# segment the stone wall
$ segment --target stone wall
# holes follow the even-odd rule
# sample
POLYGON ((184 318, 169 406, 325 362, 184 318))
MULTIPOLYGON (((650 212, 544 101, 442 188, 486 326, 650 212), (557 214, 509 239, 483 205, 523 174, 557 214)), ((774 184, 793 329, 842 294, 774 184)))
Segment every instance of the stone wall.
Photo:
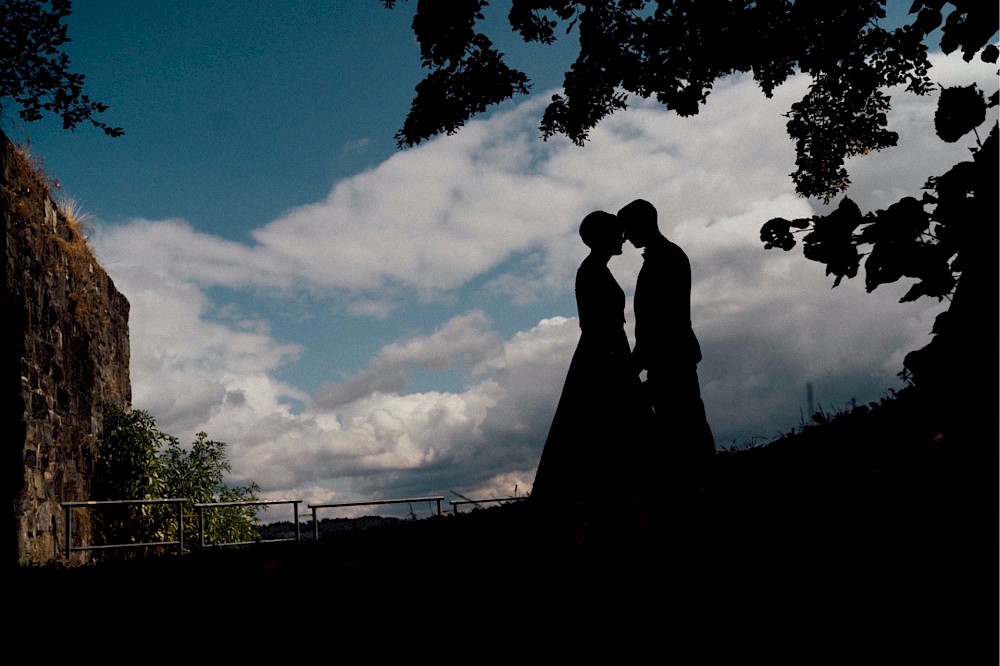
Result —
MULTIPOLYGON (((0 132, 0 215, 3 223, 2 286, 0 301, 5 339, 0 385, 4 432, 4 497, 9 497, 7 523, 13 541, 9 559, 15 567, 65 560, 65 520, 61 502, 89 500, 103 403, 125 406, 130 403, 128 314, 130 305, 95 259, 73 213, 58 209, 43 174, 0 132)), ((76 509, 73 517, 74 545, 91 542, 90 511, 76 509)), ((74 553, 71 564, 88 560, 88 552, 74 553)))

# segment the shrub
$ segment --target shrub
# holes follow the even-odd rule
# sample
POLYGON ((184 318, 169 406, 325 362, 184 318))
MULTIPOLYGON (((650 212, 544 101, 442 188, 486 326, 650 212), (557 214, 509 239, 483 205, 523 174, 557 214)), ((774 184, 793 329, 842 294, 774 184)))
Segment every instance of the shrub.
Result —
MULTIPOLYGON (((244 486, 229 486, 224 481, 224 476, 232 470, 226 454, 226 443, 209 440, 206 433, 200 432, 189 449, 182 448, 177 438, 160 431, 149 412, 106 406, 104 412, 102 433, 98 440, 98 456, 92 488, 96 500, 139 500, 184 498, 186 544, 197 548, 198 517, 194 504, 202 503, 256 500, 259 487, 253 480, 244 486)), ((178 540, 177 522, 171 505, 161 504, 107 506, 97 513, 97 529, 103 543, 141 543, 178 540)), ((257 540, 260 521, 255 507, 218 507, 204 512, 206 542, 213 543, 257 540)), ((118 557, 129 557, 140 551, 129 549, 120 551, 118 557)))

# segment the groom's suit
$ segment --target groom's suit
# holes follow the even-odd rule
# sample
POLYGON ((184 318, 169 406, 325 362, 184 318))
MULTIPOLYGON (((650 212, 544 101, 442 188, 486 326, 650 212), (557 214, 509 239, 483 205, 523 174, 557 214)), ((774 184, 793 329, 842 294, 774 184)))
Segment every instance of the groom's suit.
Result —
POLYGON ((637 279, 633 304, 636 321, 634 359, 639 368, 647 370, 646 385, 659 430, 664 438, 665 462, 677 471, 700 465, 710 459, 715 451, 714 438, 706 417, 696 368, 703 356, 691 323, 690 295, 692 278, 689 259, 681 248, 658 233, 643 249, 644 262, 637 279))

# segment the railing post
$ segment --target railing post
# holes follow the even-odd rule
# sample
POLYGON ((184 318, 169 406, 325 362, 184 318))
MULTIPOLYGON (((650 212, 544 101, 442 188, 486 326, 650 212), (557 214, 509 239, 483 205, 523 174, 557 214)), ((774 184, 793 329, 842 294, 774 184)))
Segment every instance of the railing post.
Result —
POLYGON ((64 506, 66 517, 65 521, 66 541, 66 555, 68 561, 71 555, 72 514, 72 507, 68 506, 64 506))
POLYGON ((184 500, 180 500, 178 503, 178 517, 179 521, 178 536, 178 541, 179 555, 183 555, 184 551, 184 535, 183 510, 184 500))
POLYGON ((299 517, 298 508, 299 502, 297 501, 293 503, 293 509, 295 529, 296 538, 296 542, 301 541, 300 530, 299 517))
POLYGON ((198 506, 199 526, 199 530, 200 546, 203 550, 205 547, 205 534, 204 511, 204 507, 198 506))
POLYGON ((312 511, 313 531, 314 541, 318 542, 318 528, 317 511, 317 507, 312 507, 312 511))
POLYGON ((441 500, 439 497, 437 500, 437 515, 441 517, 441 500))

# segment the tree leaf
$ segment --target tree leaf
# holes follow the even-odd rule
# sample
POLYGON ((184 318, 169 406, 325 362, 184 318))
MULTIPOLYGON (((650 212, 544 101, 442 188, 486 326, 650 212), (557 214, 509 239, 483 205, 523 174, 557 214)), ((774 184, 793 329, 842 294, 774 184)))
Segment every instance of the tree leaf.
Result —
POLYGON ((946 142, 954 143, 984 122, 986 117, 986 103, 982 92, 978 90, 976 84, 965 87, 951 87, 943 89, 940 96, 934 118, 935 130, 939 137, 946 142))

